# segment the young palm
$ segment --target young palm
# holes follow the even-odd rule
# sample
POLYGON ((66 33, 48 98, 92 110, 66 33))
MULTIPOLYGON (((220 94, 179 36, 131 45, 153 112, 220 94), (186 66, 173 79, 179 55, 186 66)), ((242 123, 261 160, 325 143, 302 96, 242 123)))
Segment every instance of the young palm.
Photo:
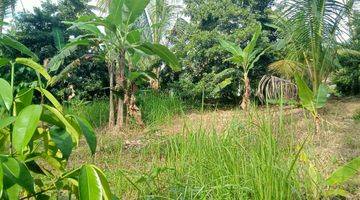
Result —
POLYGON ((220 39, 220 43, 223 48, 227 51, 233 55, 228 60, 235 64, 238 68, 242 70, 243 75, 244 87, 245 91, 244 92, 242 102, 240 107, 245 110, 249 107, 250 101, 251 89, 250 80, 248 76, 250 69, 254 68, 255 64, 260 58, 264 54, 265 50, 263 50, 256 48, 256 44, 259 37, 261 33, 261 25, 259 25, 256 30, 251 40, 247 46, 243 49, 237 45, 233 43, 220 39))

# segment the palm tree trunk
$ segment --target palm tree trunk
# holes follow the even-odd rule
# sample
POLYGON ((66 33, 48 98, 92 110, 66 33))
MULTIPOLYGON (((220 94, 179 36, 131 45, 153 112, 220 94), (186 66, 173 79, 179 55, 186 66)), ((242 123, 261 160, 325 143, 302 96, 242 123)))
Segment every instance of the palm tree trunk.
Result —
POLYGON ((250 81, 248 77, 247 73, 244 73, 244 80, 245 86, 245 90, 242 101, 241 106, 242 109, 247 110, 250 103, 250 98, 251 90, 250 81))
POLYGON ((110 83, 109 86, 110 86, 109 103, 109 127, 110 129, 114 127, 115 122, 114 109, 114 97, 113 93, 114 85, 114 72, 113 63, 109 63, 108 66, 109 79, 110 83))
MULTIPOLYGON (((125 61, 125 50, 121 49, 123 50, 120 50, 119 59, 119 65, 116 71, 116 86, 118 91, 120 91, 120 93, 124 93, 125 89, 125 72, 124 74, 126 62, 125 61)), ((124 128, 124 101, 123 97, 120 96, 118 99, 117 112, 117 118, 116 122, 117 128, 121 129, 124 128)))

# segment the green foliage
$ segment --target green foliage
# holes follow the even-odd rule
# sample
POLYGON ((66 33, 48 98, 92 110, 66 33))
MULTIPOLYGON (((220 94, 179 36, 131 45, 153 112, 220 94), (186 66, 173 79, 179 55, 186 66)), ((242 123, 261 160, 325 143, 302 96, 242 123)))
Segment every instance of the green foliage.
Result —
POLYGON ((333 173, 326 181, 327 184, 331 186, 341 184, 353 177, 360 171, 360 157, 358 157, 356 158, 342 166, 334 172, 333 173))
MULTIPOLYGON (((14 64, 12 63, 11 72, 12 76, 10 85, 6 80, 1 79, 0 91, 7 91, 1 93, 1 101, 6 103, 0 104, 0 108, 5 108, 0 115, 0 131, 1 135, 0 146, 4 147, 0 150, 0 160, 1 170, 0 181, 1 199, 19 199, 30 198, 41 199, 45 196, 48 198, 55 193, 62 191, 67 191, 70 199, 74 194, 81 199, 88 199, 83 196, 84 180, 83 169, 87 170, 91 169, 96 175, 97 182, 91 182, 85 183, 86 188, 95 191, 99 188, 99 199, 108 199, 112 198, 107 181, 101 171, 94 166, 86 165, 81 168, 81 173, 76 175, 73 172, 71 178, 66 170, 68 160, 71 154, 73 148, 79 144, 80 137, 84 135, 93 156, 95 154, 96 146, 96 138, 94 130, 87 120, 70 115, 64 114, 62 107, 52 94, 44 88, 40 75, 35 87, 24 87, 19 91, 15 91, 14 79, 17 79, 14 75, 14 64), (39 92, 38 99, 33 95, 34 88, 39 92), (49 102, 55 106, 55 107, 46 104, 49 102)), ((42 66, 32 60, 31 59, 16 59, 16 63, 28 66, 38 74, 43 75, 47 82, 44 86, 48 86, 53 77, 50 76, 42 66)))
MULTIPOLYGON (((221 1, 211 0, 189 1, 184 2, 186 6, 185 10, 185 14, 190 17, 190 23, 180 18, 176 22, 169 40, 174 46, 174 50, 181 61, 184 70, 178 74, 174 74, 164 71, 162 74, 163 86, 172 82, 178 92, 182 97, 199 99, 202 95, 202 90, 193 90, 189 93, 189 89, 196 87, 199 88, 205 83, 211 85, 215 85, 231 77, 232 83, 222 89, 215 95, 210 92, 205 92, 205 99, 210 100, 219 99, 225 101, 237 101, 241 93, 239 89, 243 87, 241 76, 236 70, 226 76, 221 80, 213 83, 209 76, 215 76, 230 68, 235 68, 234 64, 230 62, 225 62, 224 58, 229 57, 228 53, 222 48, 218 39, 220 38, 227 41, 233 41, 238 47, 245 48, 250 42, 259 25, 270 21, 269 14, 272 12, 270 8, 272 5, 273 1, 233 1, 229 0, 221 1)), ((266 66, 276 59, 272 52, 268 52, 256 63, 256 67, 249 73, 249 77, 255 84, 266 72, 266 66)), ((276 38, 271 35, 274 29, 263 26, 264 30, 259 34, 254 35, 258 37, 258 48, 265 49, 271 40, 276 38)), ((205 91, 213 91, 213 89, 204 88, 205 91)))
POLYGON ((79 99, 73 99, 70 101, 66 102, 65 111, 65 113, 82 117, 83 118, 88 119, 92 126, 99 128, 103 127, 108 122, 109 114, 109 104, 108 100, 104 100, 98 99, 92 101, 92 102, 77 100, 79 99))
POLYGON ((339 92, 344 95, 355 95, 360 94, 360 57, 359 53, 360 49, 360 12, 355 10, 352 16, 352 19, 349 24, 352 31, 350 36, 350 41, 343 47, 346 49, 341 49, 338 51, 339 55, 339 60, 341 67, 337 69, 332 78, 332 80, 336 85, 339 92))
POLYGON ((317 109, 324 107, 327 101, 328 95, 329 93, 326 85, 320 84, 318 90, 317 88, 316 92, 312 91, 307 85, 303 78, 298 75, 295 75, 295 79, 298 87, 299 92, 298 90, 300 100, 303 107, 310 111, 315 116, 317 116, 317 109))

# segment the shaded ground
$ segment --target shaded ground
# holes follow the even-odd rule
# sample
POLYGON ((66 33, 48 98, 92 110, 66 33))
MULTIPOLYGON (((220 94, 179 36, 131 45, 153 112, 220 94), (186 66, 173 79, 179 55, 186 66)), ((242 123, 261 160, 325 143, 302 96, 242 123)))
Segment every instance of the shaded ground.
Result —
MULTIPOLYGON (((102 168, 106 173, 110 180, 111 184, 115 189, 118 184, 124 184, 124 180, 123 174, 128 171, 143 173, 151 170, 152 163, 156 158, 151 157, 151 152, 142 153, 142 148, 145 144, 158 143, 169 135, 181 133, 186 129, 195 130, 202 128, 210 131, 223 132, 232 120, 245 120, 243 111, 235 110, 221 110, 201 112, 193 112, 184 116, 177 117, 166 124, 159 127, 151 127, 144 130, 132 130, 119 133, 110 132, 106 130, 101 130, 98 136, 98 152, 93 161, 102 168)), ((314 136, 308 151, 318 170, 326 177, 330 175, 337 167, 354 158, 360 155, 360 121, 353 120, 353 116, 360 111, 360 98, 349 98, 338 100, 331 100, 321 114, 323 118, 322 123, 322 129, 320 135, 314 136)), ((286 109, 284 120, 289 121, 292 127, 296 131, 298 139, 302 140, 307 130, 311 130, 311 117, 300 109, 286 109)), ((70 160, 75 160, 74 165, 91 161, 85 144, 81 144, 81 146, 70 160)), ((348 188, 353 195, 352 199, 360 199, 360 176, 353 178, 348 188)), ((259 113, 268 113, 276 116, 280 112, 278 108, 261 108, 259 113)), ((122 197, 125 199, 135 197, 131 192, 122 197)))

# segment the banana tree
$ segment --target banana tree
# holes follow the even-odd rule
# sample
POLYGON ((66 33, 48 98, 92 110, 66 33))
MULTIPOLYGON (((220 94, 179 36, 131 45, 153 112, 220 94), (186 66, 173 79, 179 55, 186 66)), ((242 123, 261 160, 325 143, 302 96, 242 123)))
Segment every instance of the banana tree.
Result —
POLYGON ((0 78, 0 175, 0 199, 48 199, 62 191, 67 191, 69 198, 87 199, 91 196, 97 199, 112 199, 112 195, 107 181, 103 172, 94 165, 84 165, 71 171, 65 170, 72 151, 79 143, 80 138, 84 136, 88 144, 91 154, 95 155, 97 143, 95 132, 87 120, 78 116, 66 114, 62 106, 53 95, 47 89, 58 80, 60 76, 50 76, 46 69, 35 61, 38 57, 22 44, 7 37, 0 38, 0 45, 15 49, 32 58, 18 58, 14 60, 4 58, 0 58, 2 67, 10 67, 11 74, 10 83, 6 79, 0 78), (35 85, 28 87, 15 86, 15 67, 20 65, 35 71, 38 78, 35 85))
MULTIPOLYGON (((136 22, 143 13, 149 2, 149 0, 113 0, 104 5, 108 5, 108 15, 105 17, 99 17, 94 15, 90 16, 81 17, 75 22, 69 22, 73 26, 70 28, 78 28, 86 31, 93 36, 93 39, 97 41, 101 48, 110 49, 115 51, 117 55, 115 74, 115 87, 109 89, 114 91, 117 95, 117 107, 115 115, 117 116, 116 123, 116 128, 124 128, 124 100, 129 98, 132 94, 126 92, 130 86, 126 77, 126 74, 137 68, 132 68, 129 59, 134 53, 138 52, 149 55, 155 55, 159 57, 170 66, 173 70, 177 71, 181 69, 180 65, 174 54, 166 47, 160 44, 147 42, 143 40, 141 27, 136 27, 136 22)), ((131 109, 129 103, 126 103, 127 110, 131 109)), ((109 104, 110 110, 114 105, 109 104)), ((110 116, 110 122, 112 116, 110 116)))
POLYGON ((245 48, 243 49, 239 46, 231 42, 220 39, 220 43, 223 49, 231 53, 232 57, 229 58, 225 61, 230 61, 235 64, 238 68, 242 70, 243 75, 244 87, 245 90, 243 96, 241 106, 242 109, 246 110, 250 103, 251 87, 249 77, 248 78, 249 71, 255 67, 255 64, 265 52, 267 49, 263 50, 256 48, 256 44, 261 32, 262 28, 260 24, 256 29, 254 34, 251 40, 245 48))

